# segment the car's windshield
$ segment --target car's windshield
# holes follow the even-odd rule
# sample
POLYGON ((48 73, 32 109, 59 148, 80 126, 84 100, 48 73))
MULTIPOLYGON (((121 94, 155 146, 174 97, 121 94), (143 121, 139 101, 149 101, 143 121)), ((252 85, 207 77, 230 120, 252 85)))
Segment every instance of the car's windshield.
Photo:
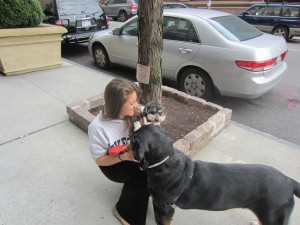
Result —
POLYGON ((57 6, 59 10, 59 14, 62 15, 66 15, 85 14, 89 14, 98 13, 96 12, 102 13, 102 9, 101 9, 97 0, 58 0, 57 2, 57 6))
POLYGON ((231 15, 229 16, 225 16, 212 18, 208 20, 211 25, 220 33, 226 38, 229 40, 234 41, 243 41, 255 38, 256 37, 261 36, 263 33, 251 25, 235 16, 231 15))

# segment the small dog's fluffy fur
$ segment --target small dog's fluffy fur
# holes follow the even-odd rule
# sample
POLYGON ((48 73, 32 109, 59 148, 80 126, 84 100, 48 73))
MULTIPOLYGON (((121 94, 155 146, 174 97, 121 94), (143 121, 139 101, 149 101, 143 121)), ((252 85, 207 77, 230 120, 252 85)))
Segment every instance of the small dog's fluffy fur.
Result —
POLYGON ((165 108, 161 103, 154 101, 149 103, 148 103, 143 110, 143 111, 137 121, 134 122, 134 131, 138 130, 141 126, 147 125, 151 123, 156 125, 160 125, 165 119, 166 115, 165 108))

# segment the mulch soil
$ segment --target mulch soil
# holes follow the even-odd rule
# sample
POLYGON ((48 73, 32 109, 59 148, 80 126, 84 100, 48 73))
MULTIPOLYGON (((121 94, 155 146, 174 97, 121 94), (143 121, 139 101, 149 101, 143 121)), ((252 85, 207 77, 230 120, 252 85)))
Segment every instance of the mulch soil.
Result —
POLYGON ((196 128, 208 120, 211 116, 215 114, 215 112, 209 109, 204 109, 198 106, 188 105, 173 98, 162 96, 162 102, 166 109, 167 114, 166 116, 166 120, 162 123, 162 127, 166 129, 173 142, 183 137, 196 128))

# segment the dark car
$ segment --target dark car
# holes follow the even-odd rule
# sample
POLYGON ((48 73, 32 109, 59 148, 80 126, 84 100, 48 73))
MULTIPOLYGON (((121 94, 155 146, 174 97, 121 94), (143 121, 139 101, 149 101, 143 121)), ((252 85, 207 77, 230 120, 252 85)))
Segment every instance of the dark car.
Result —
POLYGON ((250 7, 243 12, 237 16, 251 24, 260 30, 264 32, 270 33, 272 34, 281 36, 288 40, 296 36, 300 36, 300 4, 282 3, 262 3, 260 4, 256 4, 250 7))
POLYGON ((43 22, 59 26, 64 26, 69 32, 62 35, 64 44, 68 44, 88 42, 89 38, 96 32, 108 28, 108 24, 109 22, 108 18, 99 4, 97 0, 40 0, 45 16, 43 22))

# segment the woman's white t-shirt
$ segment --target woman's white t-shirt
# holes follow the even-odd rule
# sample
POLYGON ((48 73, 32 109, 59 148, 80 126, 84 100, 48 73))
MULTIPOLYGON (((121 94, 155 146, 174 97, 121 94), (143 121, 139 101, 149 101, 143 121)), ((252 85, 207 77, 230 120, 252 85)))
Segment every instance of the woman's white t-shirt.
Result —
POLYGON ((107 154, 109 148, 120 145, 127 144, 129 140, 129 131, 128 126, 125 120, 107 120, 102 117, 102 112, 100 112, 94 119, 88 128, 88 134, 90 142, 89 147, 92 157, 96 160, 101 156, 107 154))

